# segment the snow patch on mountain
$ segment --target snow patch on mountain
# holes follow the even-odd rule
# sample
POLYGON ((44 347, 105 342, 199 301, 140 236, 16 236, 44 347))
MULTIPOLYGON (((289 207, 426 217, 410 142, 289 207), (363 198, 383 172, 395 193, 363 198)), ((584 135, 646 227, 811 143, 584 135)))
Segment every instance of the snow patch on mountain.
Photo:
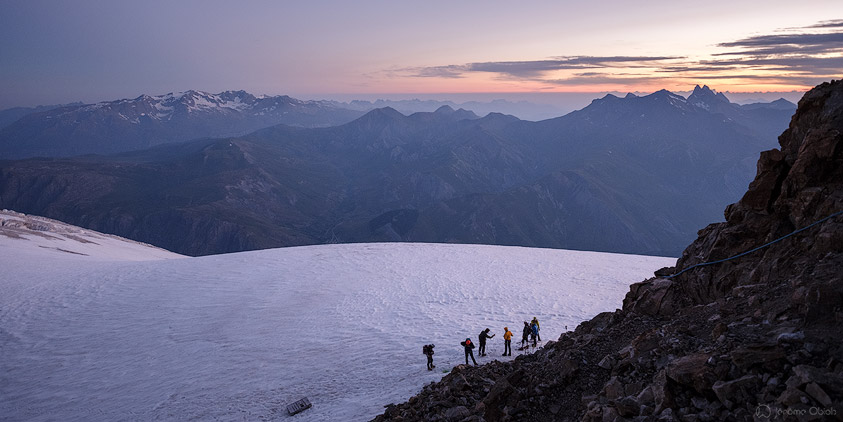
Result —
MULTIPOLYGON (((126 107, 147 110, 138 114, 159 120, 171 120, 175 112, 182 110, 188 114, 203 113, 207 114, 236 112, 258 116, 270 114, 282 107, 299 107, 312 106, 333 109, 339 108, 331 101, 304 101, 285 96, 264 96, 256 97, 244 91, 227 91, 216 94, 192 90, 180 92, 173 92, 156 96, 142 95, 136 98, 102 102, 68 109, 61 116, 80 111, 92 113, 102 110, 111 110, 115 108, 122 110, 126 107)), ((137 118, 131 119, 120 112, 124 119, 139 123, 137 118)))
POLYGON ((23 253, 44 258, 48 260, 71 255, 75 257, 86 257, 80 259, 99 261, 138 261, 179 258, 184 258, 184 256, 146 244, 116 236, 85 229, 43 217, 27 215, 3 209, 0 213, 0 255, 6 259, 23 253))

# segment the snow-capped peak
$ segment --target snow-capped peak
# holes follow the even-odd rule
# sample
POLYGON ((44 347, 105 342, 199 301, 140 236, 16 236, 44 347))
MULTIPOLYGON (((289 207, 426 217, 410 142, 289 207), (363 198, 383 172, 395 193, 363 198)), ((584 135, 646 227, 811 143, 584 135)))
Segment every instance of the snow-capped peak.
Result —
POLYGON ((156 108, 164 107, 169 108, 173 108, 181 106, 187 113, 196 112, 218 111, 222 109, 241 111, 248 110, 255 101, 255 97, 242 91, 227 91, 217 94, 212 94, 200 91, 189 90, 181 93, 171 93, 159 96, 153 98, 161 104, 156 108))

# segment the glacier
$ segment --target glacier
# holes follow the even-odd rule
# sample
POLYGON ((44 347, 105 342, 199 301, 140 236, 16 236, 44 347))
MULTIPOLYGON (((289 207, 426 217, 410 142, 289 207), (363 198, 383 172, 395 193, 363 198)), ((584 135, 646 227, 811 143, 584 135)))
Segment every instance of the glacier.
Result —
POLYGON ((299 421, 368 420, 382 412, 385 404, 404 401, 464 359, 460 341, 488 327, 497 336, 488 343, 488 357, 477 357, 479 363, 503 359, 503 326, 508 326, 518 339, 523 322, 538 317, 545 343, 596 314, 618 308, 630 284, 648 277, 654 269, 675 264, 674 258, 501 246, 397 243, 325 245, 275 249, 193 258, 44 219, 24 225, 22 215, 5 213, 0 225, 0 253, 3 263, 0 284, 0 412, 9 421, 165 420, 212 419, 262 420, 286 417, 286 405, 307 396, 314 406, 295 417, 299 421), (427 371, 421 349, 427 343, 436 343, 435 371, 427 371))

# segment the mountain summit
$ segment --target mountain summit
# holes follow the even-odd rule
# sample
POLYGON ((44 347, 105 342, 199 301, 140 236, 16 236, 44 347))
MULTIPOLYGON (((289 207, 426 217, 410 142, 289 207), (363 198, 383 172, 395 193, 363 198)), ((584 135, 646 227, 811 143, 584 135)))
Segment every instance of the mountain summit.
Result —
POLYGON ((687 99, 693 105, 709 110, 715 110, 719 107, 725 104, 731 105, 732 104, 726 96, 722 93, 717 93, 716 91, 712 90, 705 84, 702 88, 697 84, 692 92, 687 99))

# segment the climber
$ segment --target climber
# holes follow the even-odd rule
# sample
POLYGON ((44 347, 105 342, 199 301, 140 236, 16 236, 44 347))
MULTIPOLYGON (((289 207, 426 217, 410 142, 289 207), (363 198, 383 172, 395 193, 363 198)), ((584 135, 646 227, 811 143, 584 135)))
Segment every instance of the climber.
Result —
POLYGON ((540 325, 536 317, 534 317, 531 322, 531 325, 534 324, 536 328, 535 329, 536 335, 538 339, 538 341, 541 341, 540 332, 540 325))
POLYGON ((494 337, 495 334, 489 335, 490 328, 486 328, 486 329, 482 331, 479 335, 479 348, 478 350, 479 356, 486 356, 486 340, 494 337))
POLYGON ((477 363, 474 357, 473 353, 474 345, 471 341, 470 338, 466 338, 464 342, 459 343, 464 347, 465 353, 466 365, 468 365, 468 359, 470 355, 471 359, 476 367, 477 363))
POLYGON ((511 331, 509 331, 508 327, 504 327, 505 332, 503 336, 505 341, 505 350, 503 356, 511 356, 511 341, 512 335, 513 335, 511 331))
POLYGON ((427 370, 431 370, 436 367, 433 364, 434 344, 423 345, 423 354, 427 356, 427 370))

